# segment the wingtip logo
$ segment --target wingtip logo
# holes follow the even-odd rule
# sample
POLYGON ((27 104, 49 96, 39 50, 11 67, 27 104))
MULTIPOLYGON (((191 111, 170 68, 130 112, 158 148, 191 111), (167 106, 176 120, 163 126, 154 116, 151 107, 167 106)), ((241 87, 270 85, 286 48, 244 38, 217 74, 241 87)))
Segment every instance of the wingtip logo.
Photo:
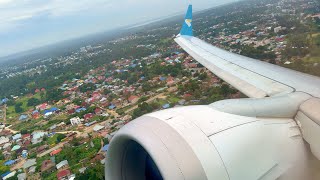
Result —
POLYGON ((185 19, 185 23, 189 26, 187 27, 191 27, 192 19, 185 19))

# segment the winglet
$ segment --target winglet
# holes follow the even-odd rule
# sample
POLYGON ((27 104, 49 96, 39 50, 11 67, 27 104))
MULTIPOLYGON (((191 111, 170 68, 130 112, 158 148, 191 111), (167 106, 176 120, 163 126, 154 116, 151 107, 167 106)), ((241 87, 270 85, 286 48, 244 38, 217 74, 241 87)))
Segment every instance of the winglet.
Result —
POLYGON ((182 28, 180 32, 180 36, 181 35, 193 36, 192 21, 192 6, 191 3, 188 7, 188 8, 185 18, 182 28))

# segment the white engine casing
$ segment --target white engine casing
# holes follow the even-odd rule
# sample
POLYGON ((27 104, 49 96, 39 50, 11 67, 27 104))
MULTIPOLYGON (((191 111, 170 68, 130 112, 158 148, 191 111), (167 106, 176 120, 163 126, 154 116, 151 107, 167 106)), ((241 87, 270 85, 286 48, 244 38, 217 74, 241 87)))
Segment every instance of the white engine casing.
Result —
POLYGON ((190 106, 165 110, 145 115, 133 121, 119 130, 111 142, 106 164, 106 179, 124 179, 128 180, 139 179, 144 180, 145 163, 147 155, 150 155, 157 167, 163 179, 175 180, 184 179, 217 179, 221 180, 228 179, 252 180, 261 179, 271 179, 293 177, 297 177, 293 171, 305 178, 305 174, 297 171, 297 169, 301 170, 307 162, 310 155, 309 151, 306 147, 300 132, 299 127, 293 119, 285 118, 261 118, 240 116, 221 112, 209 106, 190 106), (139 145, 144 149, 146 154, 139 150, 135 145, 139 145))

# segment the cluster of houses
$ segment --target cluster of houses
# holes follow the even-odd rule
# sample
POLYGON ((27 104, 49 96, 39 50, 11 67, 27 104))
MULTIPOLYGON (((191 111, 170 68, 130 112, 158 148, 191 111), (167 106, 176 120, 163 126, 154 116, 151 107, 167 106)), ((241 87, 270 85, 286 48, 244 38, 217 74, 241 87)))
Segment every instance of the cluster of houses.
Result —
MULTIPOLYGON (((31 173, 35 173, 36 168, 35 163, 36 165, 36 160, 34 159, 28 159, 28 155, 31 153, 37 153, 37 149, 36 148, 30 149, 27 148, 31 146, 29 145, 34 145, 38 144, 42 142, 44 137, 49 135, 47 134, 49 133, 42 131, 35 131, 30 134, 29 133, 25 134, 20 134, 22 133, 13 134, 11 131, 3 129, 0 133, 0 148, 2 152, 2 154, 6 160, 3 165, 6 166, 12 167, 19 163, 24 162, 22 167, 25 171, 26 172, 31 173)), ((3 179, 6 179, 13 176, 19 172, 13 171, 9 171, 1 175, 3 179)), ((19 176, 25 177, 25 173, 21 173, 23 174, 19 176)), ((19 178, 22 179, 26 179, 24 178, 19 178)))
MULTIPOLYGON (((241 53, 240 49, 231 45, 249 45, 255 47, 266 46, 269 52, 274 52, 276 56, 275 62, 279 64, 283 59, 282 52, 287 46, 287 42, 286 37, 287 33, 297 28, 288 24, 286 28, 283 23, 279 22, 277 17, 290 16, 304 23, 307 18, 317 18, 317 15, 300 13, 305 9, 309 9, 316 6, 313 1, 302 1, 294 0, 289 2, 285 0, 282 0, 276 3, 263 5, 268 10, 260 12, 255 16, 259 17, 260 21, 253 19, 250 23, 245 18, 234 19, 227 22, 216 24, 210 27, 205 27, 203 30, 204 33, 200 34, 200 38, 205 39, 216 46, 223 48, 236 53, 241 53), (241 27, 241 29, 247 29, 234 33, 230 33, 230 29, 241 27), (260 23, 262 19, 264 23, 260 23)), ((239 9, 231 13, 232 14, 243 14, 243 11, 239 9)), ((207 19, 203 19, 203 23, 207 23, 207 19)), ((211 18, 222 18, 217 16, 211 18)), ((225 16, 229 16, 231 14, 226 14, 225 16)), ((214 19, 211 20, 211 22, 215 22, 214 19)), ((285 61, 282 63, 291 63, 285 61)))
POLYGON ((27 121, 31 119, 38 119, 42 117, 46 119, 47 118, 48 118, 56 113, 58 113, 61 111, 56 107, 52 106, 47 103, 42 103, 44 104, 37 105, 35 108, 35 110, 30 109, 27 113, 21 114, 19 118, 19 121, 27 121))
MULTIPOLYGON (((51 150, 49 154, 51 158, 40 162, 41 165, 38 172, 37 169, 38 163, 36 157, 30 157, 30 154, 34 154, 39 155, 43 153, 47 153, 48 149, 50 148, 48 144, 44 143, 40 144, 45 137, 49 138, 56 133, 48 133, 43 131, 39 131, 28 134, 20 134, 22 133, 14 134, 8 130, 3 129, 0 133, 0 148, 4 157, 7 160, 3 162, 3 166, 8 166, 13 170, 1 174, 1 178, 4 180, 14 176, 17 176, 19 180, 24 180, 28 178, 36 179, 40 179, 40 173, 50 174, 51 173, 56 172, 56 176, 58 180, 71 180, 75 179, 76 175, 72 171, 69 165, 68 160, 63 160, 59 162, 56 162, 55 156, 61 152, 65 146, 70 146, 69 141, 76 137, 77 133, 71 133, 67 134, 67 139, 62 147, 51 150), (39 145, 37 146, 29 146, 31 145, 39 145)), ((114 136, 115 132, 110 134, 105 128, 105 126, 97 125, 93 128, 94 136, 102 136, 110 140, 114 136)), ((105 144, 94 158, 90 160, 91 163, 95 163, 99 162, 104 164, 105 160, 105 154, 108 149, 108 144, 105 144)), ((90 140, 90 138, 86 132, 80 136, 83 137, 79 143, 83 144, 90 140)), ((84 173, 87 167, 82 167, 79 171, 80 173, 84 173)), ((94 146, 92 142, 91 142, 90 146, 94 146)))

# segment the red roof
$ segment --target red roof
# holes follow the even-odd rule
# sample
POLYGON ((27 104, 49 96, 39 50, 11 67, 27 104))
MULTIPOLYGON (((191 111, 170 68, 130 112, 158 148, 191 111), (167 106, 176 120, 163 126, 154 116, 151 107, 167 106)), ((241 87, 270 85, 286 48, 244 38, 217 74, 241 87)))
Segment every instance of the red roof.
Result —
POLYGON ((100 134, 101 137, 106 137, 108 135, 109 131, 101 131, 100 134))
POLYGON ((22 139, 29 138, 32 136, 29 134, 24 134, 23 136, 22 134, 22 139))
POLYGON ((82 102, 81 105, 83 107, 87 106, 89 105, 85 102, 82 102))
POLYGON ((92 95, 92 97, 96 98, 97 97, 102 95, 98 92, 94 92, 92 95))
POLYGON ((23 144, 27 146, 28 145, 32 143, 30 142, 32 141, 28 140, 23 143, 23 144))
POLYGON ((40 117, 40 113, 38 112, 33 114, 32 115, 33 120, 34 119, 38 119, 40 117))
POLYGON ((100 113, 101 111, 102 113, 102 109, 100 108, 96 108, 95 111, 96 114, 100 113))
POLYGON ((186 94, 185 93, 184 98, 188 98, 192 96, 191 94, 186 94))
POLYGON ((94 162, 100 161, 105 158, 104 157, 102 154, 97 154, 94 158, 89 161, 93 163, 94 162))
POLYGON ((71 174, 70 170, 63 170, 57 173, 57 177, 59 180, 63 178, 64 177, 71 175, 71 174))
POLYGON ((42 110, 46 109, 48 104, 46 103, 44 103, 38 106, 39 109, 44 109, 42 110))
POLYGON ((72 114, 75 113, 75 109, 70 109, 69 111, 68 109, 68 114, 72 114))
POLYGON ((86 119, 91 119, 94 115, 91 113, 87 114, 85 114, 84 116, 84 120, 85 119, 88 120, 86 119))
POLYGON ((184 64, 189 68, 196 68, 197 66, 197 64, 191 63, 186 63, 188 64, 184 64))
POLYGON ((50 155, 52 156, 57 154, 61 152, 63 150, 60 148, 58 149, 57 149, 51 152, 50 155))
POLYGON ((111 77, 108 78, 104 81, 109 82, 113 80, 113 78, 111 77))
POLYGON ((129 103, 130 102, 135 101, 133 100, 140 98, 138 96, 132 95, 128 98, 129 103))
POLYGON ((170 76, 167 78, 167 82, 174 81, 174 78, 170 76))
POLYGON ((99 76, 98 79, 100 80, 104 80, 106 78, 103 76, 99 76))

